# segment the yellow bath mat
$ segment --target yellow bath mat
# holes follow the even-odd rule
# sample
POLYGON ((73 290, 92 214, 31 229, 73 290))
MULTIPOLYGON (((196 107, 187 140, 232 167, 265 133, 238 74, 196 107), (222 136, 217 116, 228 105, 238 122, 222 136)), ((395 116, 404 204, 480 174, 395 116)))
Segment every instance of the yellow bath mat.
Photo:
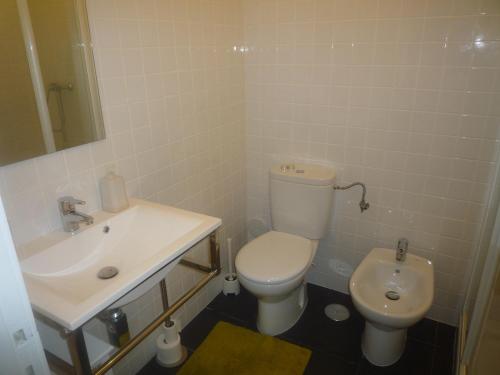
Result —
POLYGON ((219 322, 212 330, 200 346, 188 360, 178 373, 180 375, 227 375, 251 375, 298 375, 303 373, 311 355, 311 351, 301 347, 270 336, 266 336, 225 322, 219 322))

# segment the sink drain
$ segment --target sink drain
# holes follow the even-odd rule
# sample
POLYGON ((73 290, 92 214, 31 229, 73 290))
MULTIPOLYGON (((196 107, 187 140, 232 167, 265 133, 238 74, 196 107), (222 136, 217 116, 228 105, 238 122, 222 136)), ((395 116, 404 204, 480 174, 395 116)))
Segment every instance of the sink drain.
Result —
POLYGON ((118 268, 117 268, 113 266, 108 266, 103 268, 97 273, 98 278, 103 279, 108 279, 112 278, 118 274, 119 272, 118 268))
POLYGON ((394 291, 389 291, 385 293, 386 298, 390 299, 391 300, 399 300, 400 298, 400 296, 398 292, 394 291))

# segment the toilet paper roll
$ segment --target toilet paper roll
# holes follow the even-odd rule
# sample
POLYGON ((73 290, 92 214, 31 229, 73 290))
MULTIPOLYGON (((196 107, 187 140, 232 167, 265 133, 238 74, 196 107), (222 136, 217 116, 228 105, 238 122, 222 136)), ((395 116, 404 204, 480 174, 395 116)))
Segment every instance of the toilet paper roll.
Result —
MULTIPOLYGON (((181 321, 177 319, 170 319, 170 320, 177 329, 177 331, 179 334, 182 330, 181 321)), ((166 323, 165 324, 164 322, 162 327, 166 328, 166 323)))
POLYGON ((168 328, 164 323, 162 332, 163 331, 164 338, 168 344, 169 343, 176 341, 179 337, 178 330, 177 326, 174 320, 174 324, 168 328))
POLYGON ((171 320, 177 328, 177 332, 180 333, 182 330, 182 328, 180 320, 176 319, 171 319, 171 320))
POLYGON ((160 334, 157 339, 156 343, 157 349, 157 361, 161 364, 167 366, 178 362, 182 360, 183 352, 180 337, 176 332, 176 339, 171 341, 166 341, 165 334, 160 334))

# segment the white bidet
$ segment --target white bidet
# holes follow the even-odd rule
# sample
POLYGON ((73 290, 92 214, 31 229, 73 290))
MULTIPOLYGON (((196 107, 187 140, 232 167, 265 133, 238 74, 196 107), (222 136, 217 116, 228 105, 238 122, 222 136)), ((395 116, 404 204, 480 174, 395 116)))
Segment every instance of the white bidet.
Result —
POLYGON ((396 261, 396 251, 389 249, 375 248, 364 258, 351 277, 349 287, 354 305, 366 320, 362 340, 362 351, 368 361, 377 366, 388 366, 398 361, 404 351, 406 340, 407 329, 422 319, 429 309, 433 300, 434 287, 433 264, 428 260, 408 253, 405 261, 396 261))

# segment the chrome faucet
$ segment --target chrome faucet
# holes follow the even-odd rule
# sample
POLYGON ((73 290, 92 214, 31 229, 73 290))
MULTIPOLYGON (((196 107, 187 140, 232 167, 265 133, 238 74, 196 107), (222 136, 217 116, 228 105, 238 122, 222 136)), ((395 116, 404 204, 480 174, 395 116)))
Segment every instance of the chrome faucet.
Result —
POLYGON ((63 226, 64 231, 69 232, 74 232, 78 230, 81 222, 85 222, 88 226, 93 223, 93 217, 75 210, 75 204, 83 205, 87 202, 79 200, 71 196, 65 196, 58 199, 59 210, 63 226))
POLYGON ((398 241, 396 251, 396 260, 402 262, 404 262, 406 258, 409 242, 406 238, 400 238, 398 241))

